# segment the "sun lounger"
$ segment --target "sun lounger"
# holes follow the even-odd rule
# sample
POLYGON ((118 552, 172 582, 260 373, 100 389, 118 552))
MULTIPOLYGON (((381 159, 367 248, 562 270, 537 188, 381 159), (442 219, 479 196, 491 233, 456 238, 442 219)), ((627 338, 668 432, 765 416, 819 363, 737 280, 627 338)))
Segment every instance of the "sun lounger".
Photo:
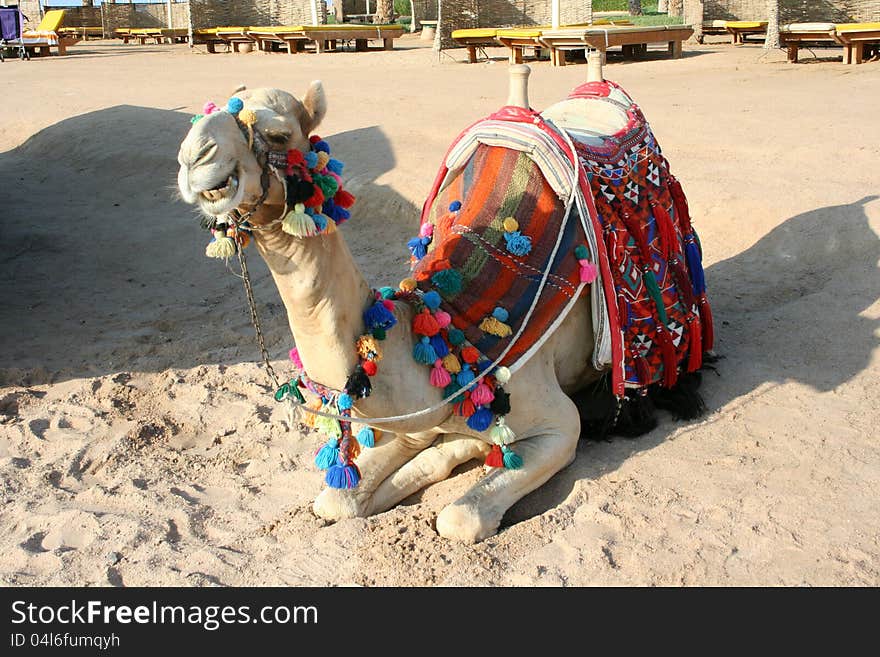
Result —
MULTIPOLYGON (((535 48, 536 57, 540 57, 540 51, 547 47, 540 41, 544 31, 552 30, 552 26, 542 26, 538 27, 504 28, 497 30, 496 41, 510 50, 510 62, 514 64, 522 63, 525 48, 535 48)), ((579 24, 563 26, 558 29, 581 28, 603 26, 632 26, 632 21, 626 20, 600 19, 590 24, 579 24)))
POLYGON ((787 49, 788 61, 794 63, 798 62, 799 48, 806 43, 837 43, 835 36, 835 23, 794 23, 780 26, 780 40, 787 49))
POLYGON ((22 44, 29 50, 38 51, 43 55, 50 55, 52 46, 58 49, 58 55, 65 55, 67 47, 73 45, 81 40, 77 35, 59 35, 58 31, 64 19, 65 10, 51 10, 46 12, 41 22, 35 30, 29 30, 22 33, 22 44))
POLYGON ((369 40, 382 40, 384 50, 393 50, 393 40, 403 35, 405 28, 401 25, 373 25, 336 24, 332 25, 265 27, 249 27, 246 33, 259 43, 262 50, 267 43, 284 43, 291 55, 298 52, 305 43, 314 42, 316 51, 320 53, 335 50, 339 42, 354 41, 356 51, 360 52, 369 50, 369 40))
POLYGON ((468 59, 471 64, 477 62, 477 49, 481 50, 498 45, 497 37, 498 28, 472 28, 468 29, 453 30, 451 37, 457 44, 467 48, 468 52, 468 59))
POLYGON ((708 21, 703 21, 702 28, 703 35, 722 35, 729 34, 727 27, 727 20, 712 20, 708 21))
POLYGON ((87 40, 90 38, 94 38, 99 39, 103 37, 103 28, 100 26, 82 26, 78 27, 63 27, 58 29, 57 32, 59 36, 70 37, 74 38, 78 37, 82 40, 87 40))
POLYGON ((554 65, 563 66, 565 62, 565 51, 596 49, 604 54, 609 47, 622 46, 625 55, 637 56, 644 52, 650 43, 667 43, 669 52, 672 58, 680 58, 682 51, 682 42, 693 34, 693 28, 688 25, 669 25, 665 26, 594 26, 543 31, 540 41, 550 50, 554 65))
POLYGON ((864 61, 866 48, 872 48, 880 53, 880 22, 860 23, 837 24, 833 36, 836 42, 844 46, 844 64, 860 64, 864 61))
POLYGON ((768 23, 765 21, 726 21, 725 28, 732 36, 733 44, 741 44, 745 43, 745 36, 752 35, 765 34, 768 23))

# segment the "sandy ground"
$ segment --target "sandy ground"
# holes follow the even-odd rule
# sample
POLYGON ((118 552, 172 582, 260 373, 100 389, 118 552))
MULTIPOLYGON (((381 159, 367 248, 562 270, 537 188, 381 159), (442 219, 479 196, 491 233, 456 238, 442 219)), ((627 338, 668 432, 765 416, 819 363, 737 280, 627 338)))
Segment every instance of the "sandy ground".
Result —
MULTIPOLYGON (((5 100, 0 135, 0 221, 3 342, 0 346, 0 581, 8 585, 387 585, 679 585, 880 585, 880 355, 878 351, 880 224, 880 62, 846 68, 827 50, 794 66, 756 46, 689 46, 683 59, 610 64, 606 71, 640 102, 686 191, 703 241, 722 361, 703 387, 710 411, 702 421, 684 424, 663 415, 659 428, 637 441, 581 442, 576 462, 510 510, 499 535, 475 546, 451 543, 435 535, 433 517, 480 476, 480 467, 466 467, 387 514, 330 525, 314 517, 309 506, 323 484, 310 459, 318 439, 290 430, 268 393, 238 279, 202 255, 206 238, 190 208, 174 198, 175 154, 193 113, 209 98, 221 102, 237 84, 276 86, 300 94, 311 79, 323 79, 331 107, 321 132, 347 164, 348 185, 359 197, 354 220, 344 229, 360 266, 376 285, 396 283, 406 269, 404 244, 445 149, 462 128, 503 104, 507 83, 504 59, 467 66, 435 55, 410 36, 399 51, 298 56, 194 53, 184 46, 78 45, 69 57, 5 63, 0 70, 5 100)), ((261 262, 250 258, 273 358, 283 373, 291 340, 278 297, 261 262)), ((555 69, 543 61, 533 65, 531 100, 540 109, 562 98, 587 73, 583 65, 555 69)))

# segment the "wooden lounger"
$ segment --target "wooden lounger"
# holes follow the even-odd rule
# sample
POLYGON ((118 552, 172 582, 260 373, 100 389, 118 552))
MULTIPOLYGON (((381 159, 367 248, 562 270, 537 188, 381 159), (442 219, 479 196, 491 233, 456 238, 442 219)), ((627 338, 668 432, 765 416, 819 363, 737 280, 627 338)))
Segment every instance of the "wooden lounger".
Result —
POLYGON ((863 63, 866 46, 880 49, 880 22, 873 23, 860 23, 838 24, 833 35, 836 42, 844 46, 844 63, 854 65, 863 63))
POLYGON ((544 31, 540 39, 543 44, 549 48, 554 65, 561 66, 565 65, 565 51, 596 49, 604 54, 609 47, 621 46, 626 54, 636 55, 644 51, 650 43, 668 43, 669 52, 672 58, 680 58, 682 53, 682 42, 692 36, 693 28, 689 25, 670 25, 666 26, 599 27, 573 28, 544 31))
POLYGON ((498 28, 473 28, 469 29, 454 30, 450 36, 456 43, 467 48, 468 52, 468 59, 471 64, 477 62, 477 50, 498 45, 497 37, 498 28))
POLYGON ((21 36, 22 44, 27 50, 47 56, 51 54, 51 48, 55 47, 61 56, 65 55, 68 47, 77 43, 82 39, 76 34, 60 34, 61 25, 64 19, 65 10, 48 10, 36 30, 25 30, 21 36))
POLYGON ((241 44, 246 43, 253 43, 257 40, 247 34, 251 28, 244 26, 223 26, 218 27, 198 29, 193 32, 193 45, 206 45, 208 53, 216 53, 216 45, 224 45, 231 46, 235 53, 239 51, 241 44))
POLYGON ((798 62, 799 48, 805 43, 816 43, 820 42, 831 43, 837 43, 835 36, 835 23, 794 23, 785 25, 780 28, 780 40, 787 49, 788 61, 794 63, 798 62))
POLYGON ((724 35, 729 34, 727 27, 727 20, 711 20, 709 21, 704 21, 702 25, 702 31, 704 35, 724 35))
POLYGON ((765 21, 726 21, 725 28, 732 36, 732 42, 735 44, 741 44, 745 43, 745 37, 749 35, 765 34, 768 23, 765 21))
POLYGON ((259 49, 267 52, 271 50, 273 44, 279 44, 286 48, 289 54, 295 54, 301 51, 305 45, 310 40, 303 33, 304 26, 281 26, 279 27, 253 27, 247 28, 247 35, 257 43, 259 49))
POLYGON ((68 27, 58 28, 57 33, 61 36, 72 38, 79 38, 79 40, 87 40, 90 38, 95 38, 99 39, 103 37, 103 28, 100 26, 81 26, 79 27, 68 27))
MULTIPOLYGON (((509 58, 512 64, 522 64, 525 48, 534 48, 536 57, 540 57, 540 52, 547 47, 540 41, 544 31, 552 30, 551 26, 541 26, 538 27, 504 28, 497 30, 496 41, 510 50, 509 58)), ((587 27, 622 26, 632 26, 631 20, 600 19, 592 23, 577 24, 562 26, 558 29, 567 29, 571 28, 582 29, 587 27)))
POLYGON ((403 35, 405 28, 401 25, 371 25, 336 24, 332 25, 267 27, 253 27, 248 29, 248 35, 259 41, 280 40, 288 45, 288 52, 295 53, 294 44, 298 47, 303 41, 314 41, 318 53, 336 49, 338 42, 349 40, 355 42, 355 50, 360 52, 369 50, 368 41, 373 40, 383 40, 383 50, 393 50, 393 40, 403 35))

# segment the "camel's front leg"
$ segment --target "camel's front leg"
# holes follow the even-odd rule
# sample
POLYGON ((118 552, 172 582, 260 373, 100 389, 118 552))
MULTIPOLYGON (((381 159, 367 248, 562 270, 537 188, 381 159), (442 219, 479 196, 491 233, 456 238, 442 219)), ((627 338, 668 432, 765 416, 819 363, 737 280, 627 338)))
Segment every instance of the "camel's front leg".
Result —
POLYGON ((362 480, 356 488, 348 490, 329 488, 324 489, 315 500, 313 507, 314 513, 321 518, 334 521, 346 518, 361 517, 370 514, 371 499, 377 488, 386 478, 433 443, 438 431, 410 435, 396 434, 392 440, 383 440, 373 448, 363 450, 357 461, 358 466, 362 474, 362 480))
POLYGON ((549 403, 558 415, 553 416, 553 427, 541 426, 527 437, 512 445, 525 462, 519 470, 495 469, 473 486, 464 496, 441 511, 436 522, 437 531, 442 536, 468 542, 476 542, 496 533, 505 512, 518 500, 544 483, 574 460, 580 429, 578 412, 573 403, 560 392, 560 398, 549 403))

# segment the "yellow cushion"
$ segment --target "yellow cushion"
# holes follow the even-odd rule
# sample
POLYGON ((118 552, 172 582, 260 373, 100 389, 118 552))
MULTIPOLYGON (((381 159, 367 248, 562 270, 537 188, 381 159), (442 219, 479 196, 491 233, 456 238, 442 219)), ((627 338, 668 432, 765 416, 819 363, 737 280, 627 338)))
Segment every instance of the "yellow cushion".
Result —
POLYGON ((835 24, 831 23, 813 22, 806 22, 804 23, 792 23, 781 26, 780 31, 783 32, 791 32, 800 33, 807 32, 826 33, 835 29, 835 24))
POLYGON ((837 33, 863 31, 880 31, 880 22, 875 22, 871 23, 856 23, 838 24, 836 27, 837 33))
POLYGON ((205 36, 210 35, 215 35, 219 32, 230 32, 228 31, 239 32, 245 31, 251 28, 239 26, 224 26, 222 27, 204 28, 193 31, 197 35, 201 35, 205 36))
POLYGON ((725 26, 729 28, 740 29, 753 29, 766 28, 768 23, 764 21, 727 21, 725 26))
POLYGON ((532 39, 540 37, 542 33, 542 29, 538 28, 507 28, 503 29, 499 29, 496 36, 501 37, 515 38, 532 39))
POLYGON ((60 26, 64 18, 65 10, 51 10, 46 12, 42 20, 36 30, 40 32, 47 31, 56 31, 60 26))
POLYGON ((632 21, 628 19, 606 18, 602 18, 595 20, 592 24, 597 26, 604 25, 617 25, 628 26, 633 25, 632 21))
POLYGON ((496 37, 498 30, 495 28, 472 28, 470 29, 462 29, 453 31, 451 35, 453 39, 464 38, 486 38, 490 39, 496 37))

